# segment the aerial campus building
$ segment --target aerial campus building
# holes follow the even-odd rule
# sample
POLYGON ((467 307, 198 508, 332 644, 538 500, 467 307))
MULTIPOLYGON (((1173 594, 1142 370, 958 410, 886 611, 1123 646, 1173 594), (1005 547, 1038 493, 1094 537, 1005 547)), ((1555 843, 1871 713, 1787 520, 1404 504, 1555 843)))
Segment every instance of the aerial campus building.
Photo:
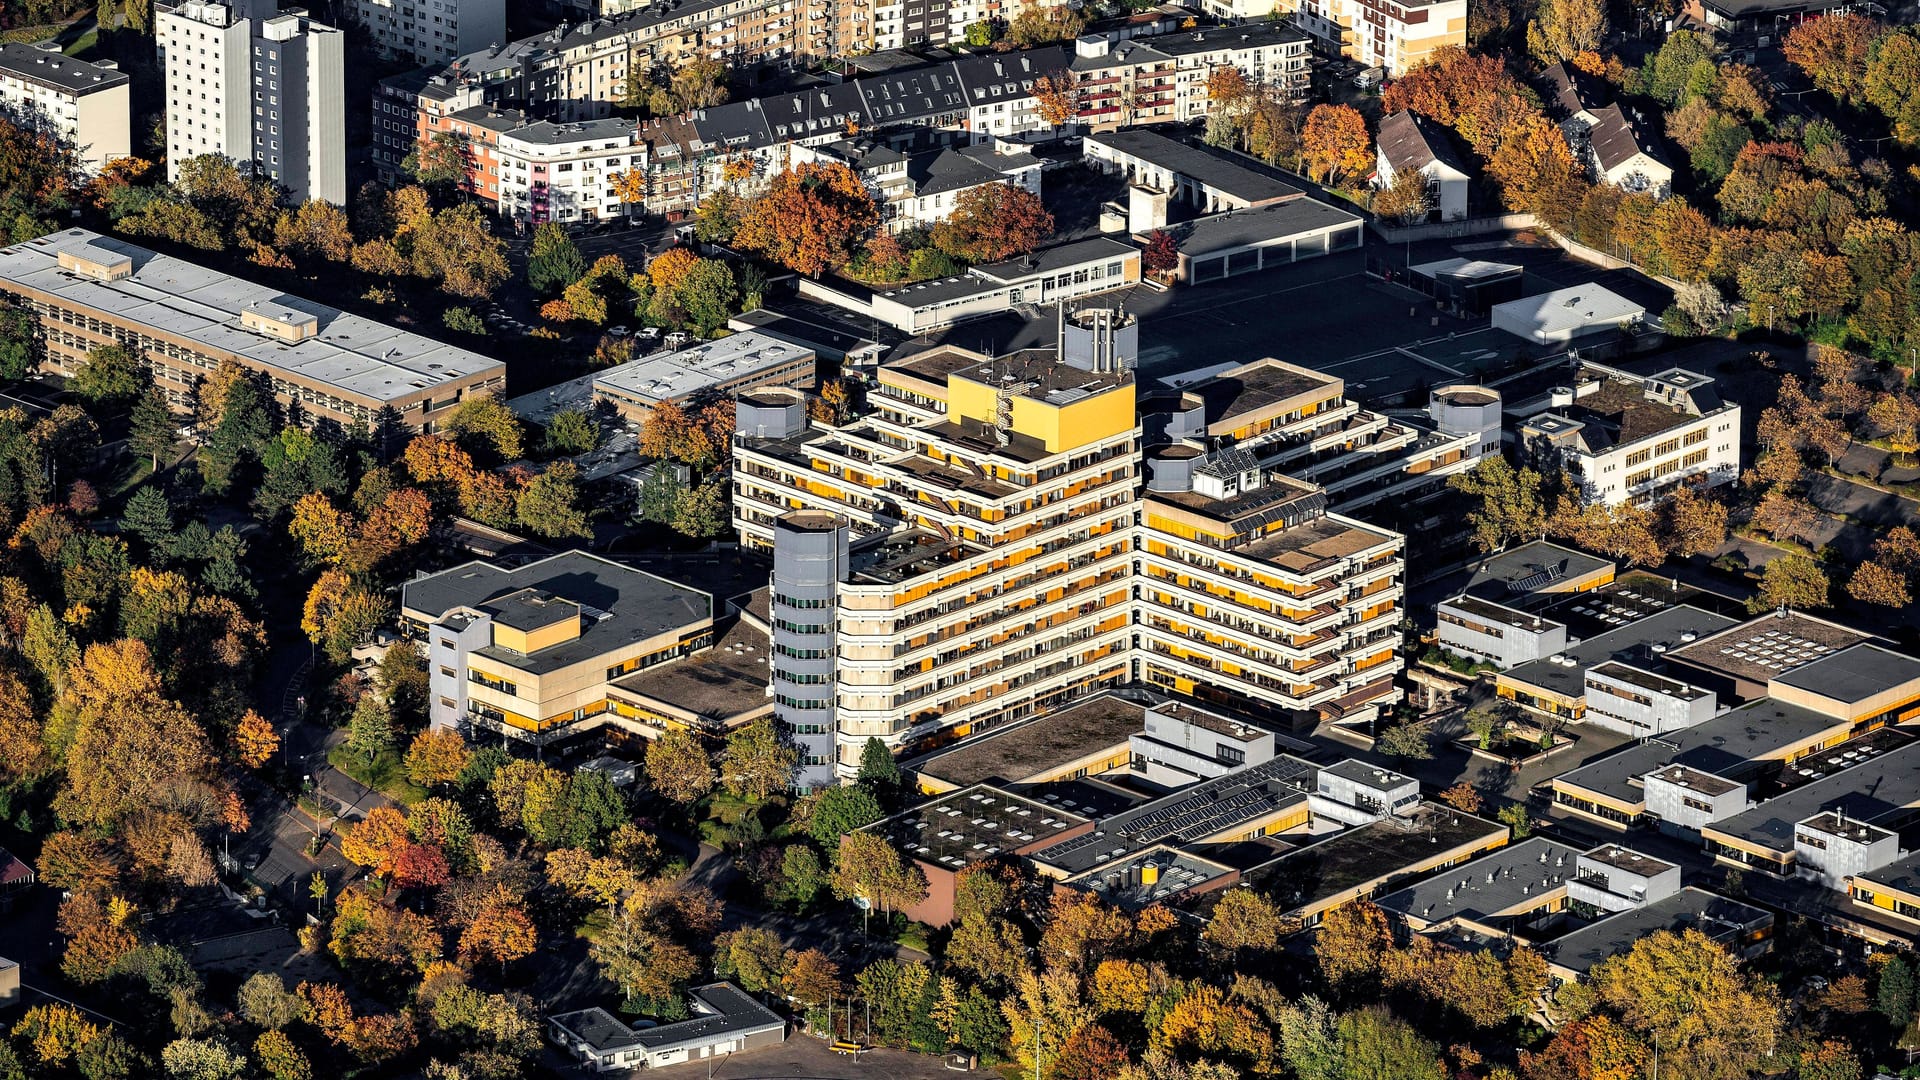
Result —
MULTIPOLYGON (((946 345, 880 369, 866 415, 841 428, 811 425, 798 394, 759 390, 739 400, 733 512, 742 544, 774 553, 775 706, 817 765, 801 781, 814 786, 852 772, 869 737, 899 750, 986 730, 1128 682, 1293 725, 1327 719, 1361 723, 1395 701, 1402 536, 1330 512, 1320 487, 1264 467, 1247 454, 1190 439, 1145 452, 1132 367, 1138 324, 1101 308, 1063 322, 1061 347, 994 357, 946 345)), ((1341 401, 1337 384, 1316 383, 1311 403, 1261 397, 1245 425, 1281 426, 1341 401)))
POLYGON ((385 410, 411 430, 429 431, 463 398, 504 386, 504 364, 481 355, 77 227, 0 249, 0 296, 32 312, 44 343, 43 365, 57 374, 72 376, 93 349, 122 345, 149 363, 156 383, 176 412, 192 412, 196 386, 224 363, 236 363, 265 379, 277 401, 301 424, 374 425, 385 410))

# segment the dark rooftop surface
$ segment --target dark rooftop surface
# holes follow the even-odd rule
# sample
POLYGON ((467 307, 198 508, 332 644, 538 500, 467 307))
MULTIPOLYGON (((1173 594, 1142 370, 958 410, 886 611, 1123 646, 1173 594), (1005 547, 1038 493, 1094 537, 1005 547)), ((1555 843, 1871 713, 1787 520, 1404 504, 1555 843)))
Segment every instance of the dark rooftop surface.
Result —
POLYGON ((1659 741, 1638 742, 1613 755, 1561 775, 1559 781, 1630 803, 1641 802, 1641 789, 1632 781, 1673 761, 1722 777, 1734 775, 1751 764, 1834 728, 1846 725, 1845 721, 1771 699, 1756 700, 1695 726, 1665 733, 1659 741))
POLYGON ((1182 388, 1183 392, 1197 395, 1203 403, 1205 421, 1209 426, 1233 421, 1307 393, 1317 391, 1331 391, 1340 384, 1340 380, 1265 360, 1238 367, 1182 388))
POLYGON ((1122 153, 1139 158, 1231 196, 1254 204, 1298 197, 1302 190, 1284 181, 1279 173, 1250 158, 1177 140, 1150 129, 1129 129, 1086 136, 1087 142, 1107 146, 1122 153))
POLYGON ((1070 880, 1070 884, 1080 887, 1123 909, 1132 910, 1171 900, 1180 894, 1217 880, 1234 872, 1233 868, 1201 857, 1193 853, 1162 845, 1139 852, 1125 859, 1106 864, 1070 880), (1150 867, 1154 880, 1146 880, 1150 867))
POLYGON ((1100 821, 1098 830, 1033 852, 1031 857, 1075 874, 1162 842, 1200 841, 1306 800, 1314 766, 1284 754, 1260 765, 1250 766, 1176 791, 1100 821))
POLYGON ((1833 652, 1869 640, 1866 634, 1797 612, 1764 615, 1671 651, 1667 658, 1747 682, 1765 684, 1784 673, 1833 652))
POLYGON ((1444 605, 1483 621, 1500 625, 1540 631, 1563 625, 1557 621, 1504 606, 1496 602, 1469 595, 1460 595, 1444 601, 1444 605))
POLYGON ((1913 895, 1920 895, 1920 852, 1916 852, 1878 869, 1859 872, 1854 877, 1913 895))
POLYGON ((1620 869, 1646 877, 1653 877, 1672 869, 1677 865, 1632 850, 1620 844, 1607 844, 1584 853, 1581 858, 1620 869))
POLYGON ((479 607, 490 615, 496 623, 518 630, 529 632, 570 621, 577 621, 581 614, 581 605, 538 589, 527 588, 489 601, 479 607))
POLYGON ((1311 198, 1300 198, 1198 218, 1171 226, 1181 252, 1193 256, 1307 235, 1320 230, 1360 224, 1359 216, 1311 198))
POLYGON ((1705 696, 1706 692, 1688 684, 1616 661, 1609 661, 1590 668, 1590 673, 1658 695, 1689 701, 1705 696))
POLYGON ((1053 349, 1026 349, 996 358, 984 358, 979 354, 949 346, 941 346, 886 366, 886 370, 900 371, 944 386, 949 376, 958 376, 974 382, 995 386, 1008 382, 1034 384, 1025 396, 1040 398, 1057 391, 1081 389, 1096 393, 1132 382, 1131 373, 1100 374, 1067 366, 1059 362, 1058 355, 1053 349))
POLYGON ((952 791, 865 828, 879 834, 908 856, 953 870, 1043 841, 1048 837, 1088 823, 1090 818, 985 783, 952 791))
POLYGON ((1584 694, 1586 669, 1616 659, 1648 663, 1646 657, 1656 655, 1655 646, 1677 647, 1685 640, 1693 640, 1734 625, 1737 621, 1689 605, 1665 609, 1567 648, 1563 654, 1574 662, 1571 666, 1554 662, 1551 657, 1515 666, 1500 677, 1576 699, 1584 694))
POLYGON ((502 596, 530 588, 577 603, 584 618, 580 636, 528 656, 493 646, 480 650, 483 655, 520 670, 541 674, 587 660, 617 648, 710 620, 713 606, 710 594, 576 550, 556 555, 509 570, 479 560, 407 582, 402 587, 402 607, 431 623, 458 607, 478 608, 502 596))
POLYGON ((1541 837, 1532 837, 1441 871, 1434 876, 1376 900, 1378 907, 1433 923, 1452 917, 1478 919, 1531 903, 1560 888, 1573 877, 1578 849, 1541 837))
POLYGON ((1555 587, 1568 579, 1578 579, 1613 566, 1612 561, 1545 541, 1534 541, 1488 556, 1477 565, 1465 591, 1504 604, 1511 596, 1546 591, 1560 591, 1555 587))
POLYGON ((1063 765, 1101 749, 1121 745, 1144 727, 1144 708, 1139 704, 1109 695, 1100 695, 1081 703, 966 740, 912 762, 903 763, 905 768, 960 786, 991 780, 1013 783, 1063 765))
POLYGON ((769 705, 769 641, 762 631, 745 620, 735 618, 709 650, 690 657, 635 672, 616 681, 612 686, 629 694, 647 698, 695 713, 718 725, 769 705))
POLYGON ((1920 660, 1870 644, 1857 644, 1774 676, 1774 680, 1784 686, 1802 690, 1847 703, 1858 703, 1876 694, 1920 680, 1920 660))
POLYGON ((1409 171, 1416 172, 1435 162, 1468 176, 1473 175, 1453 144, 1451 138, 1441 126, 1410 110, 1404 110, 1381 119, 1377 140, 1378 148, 1396 174, 1409 171))
POLYGON ((0 45, 0 74, 9 74, 26 81, 52 87, 70 94, 79 95, 127 83, 131 77, 120 70, 67 56, 57 49, 43 49, 31 45, 11 42, 0 45))
POLYGON ((1388 887, 1410 878, 1406 867, 1465 844, 1490 841, 1507 833, 1506 827, 1479 817, 1425 807, 1418 826, 1401 819, 1378 822, 1352 829, 1301 849, 1248 875, 1255 886, 1271 893, 1284 910, 1305 906, 1363 884, 1376 881, 1388 887))
POLYGON ((1747 786, 1743 783, 1732 781, 1718 775, 1678 764, 1662 767, 1657 773, 1644 774, 1665 782, 1699 792, 1709 797, 1716 797, 1747 786))
POLYGON ((1540 950, 1549 961, 1583 976, 1603 961, 1627 951, 1640 939, 1662 930, 1677 932, 1688 928, 1697 929, 1716 941, 1726 942, 1748 926, 1770 922, 1773 916, 1763 909, 1729 899, 1690 886, 1673 895, 1605 918, 1540 946, 1540 950))
POLYGON ((1899 814, 1920 801, 1920 742, 1908 744, 1838 768, 1821 779, 1798 787, 1745 812, 1706 826, 1707 830, 1739 838, 1772 851, 1792 852, 1795 824, 1826 810, 1844 811, 1849 818, 1870 823, 1899 814))

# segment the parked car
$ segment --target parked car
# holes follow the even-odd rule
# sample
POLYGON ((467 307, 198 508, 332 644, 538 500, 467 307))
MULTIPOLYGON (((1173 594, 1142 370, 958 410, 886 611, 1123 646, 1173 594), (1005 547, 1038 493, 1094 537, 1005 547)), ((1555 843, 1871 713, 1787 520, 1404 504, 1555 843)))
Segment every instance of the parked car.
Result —
POLYGON ((677 349, 688 344, 691 339, 689 334, 683 331, 674 331, 666 335, 665 342, 668 347, 677 349))
POLYGON ((630 336, 632 332, 630 328, 625 326, 616 326, 608 329, 607 336, 618 339, 630 336))

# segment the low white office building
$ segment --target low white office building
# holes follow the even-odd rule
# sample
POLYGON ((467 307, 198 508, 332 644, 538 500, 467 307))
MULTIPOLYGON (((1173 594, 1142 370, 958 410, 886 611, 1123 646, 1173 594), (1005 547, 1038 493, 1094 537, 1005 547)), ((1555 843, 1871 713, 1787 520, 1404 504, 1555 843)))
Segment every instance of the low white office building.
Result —
POLYGON ((1593 666, 1585 670, 1585 724, 1636 737, 1645 737, 1690 727, 1712 718, 1718 711, 1716 696, 1711 692, 1616 660, 1593 666))
POLYGON ((1506 669, 1562 652, 1567 647, 1567 627, 1563 624, 1536 614, 1530 614, 1471 595, 1459 595, 1437 605, 1437 641, 1446 650, 1506 669))
POLYGON ((1269 762, 1276 753, 1274 732, 1178 703, 1167 703, 1144 712, 1144 731, 1130 737, 1131 769, 1152 782, 1172 789, 1216 778, 1241 767, 1269 762))

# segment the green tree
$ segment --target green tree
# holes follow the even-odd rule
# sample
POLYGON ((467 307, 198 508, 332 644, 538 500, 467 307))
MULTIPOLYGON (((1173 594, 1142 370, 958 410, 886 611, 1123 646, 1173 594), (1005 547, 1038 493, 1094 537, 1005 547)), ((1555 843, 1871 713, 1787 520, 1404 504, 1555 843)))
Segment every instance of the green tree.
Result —
POLYGON ((1334 1026, 1337 1063, 1327 1080, 1378 1080, 1389 1077, 1399 1080, 1444 1080, 1447 1075, 1437 1048, 1421 1037, 1410 1024, 1382 1008, 1376 1007, 1343 1014, 1334 1026))
POLYGON ((561 409, 551 417, 546 426, 544 438, 546 448, 551 453, 570 456, 585 453, 594 449, 598 443, 600 434, 598 425, 582 410, 574 408, 561 409))
POLYGON ((968 24, 965 29, 965 40, 968 45, 977 48, 989 46, 993 43, 995 36, 993 24, 986 19, 968 24))
POLYGON ((1509 827, 1515 840, 1526 838, 1532 832, 1532 818, 1525 805, 1521 803, 1514 803, 1502 808, 1496 815, 1496 820, 1509 827))
POLYGON ((830 887, 830 878, 819 856, 809 844, 802 842, 787 846, 782 854, 778 898, 794 905, 796 909, 803 910, 812 904, 816 898, 830 887))
POLYGON ((1825 573, 1813 559, 1797 555, 1784 555, 1770 561, 1762 572, 1759 593, 1748 601, 1749 611, 1762 612, 1781 607, 1788 607, 1803 610, 1825 608, 1829 603, 1829 581, 1825 573))
POLYGON ((169 550, 174 531, 170 504, 165 495, 152 485, 144 485, 135 491, 125 505, 120 522, 122 532, 138 537, 152 553, 163 553, 169 550))
POLYGON ((92 348, 80 369, 69 382, 69 388, 92 404, 111 406, 135 399, 149 384, 150 378, 146 363, 129 350, 117 345, 92 348))
POLYGON ((675 501, 671 526, 676 532, 693 539, 702 539, 720 535, 728 526, 728 487, 723 481, 716 480, 705 484, 682 488, 675 501))
POLYGON ((836 786, 827 788, 817 794, 809 824, 809 834, 829 849, 837 848, 842 836, 881 819, 885 814, 878 800, 864 787, 836 786))
POLYGON ((738 309, 739 292, 733 271, 726 263, 716 259, 698 259, 683 277, 676 288, 677 298, 689 321, 702 336, 709 336, 726 322, 738 309))
POLYGON ((469 308, 456 306, 443 313, 442 322, 448 329, 476 336, 484 336, 488 334, 488 329, 484 321, 469 308))
POLYGON ((385 700, 373 694, 366 694, 357 702, 349 721, 347 741, 348 748, 371 764, 381 755, 393 750, 395 736, 389 710, 385 700))
POLYGON ((591 537, 585 512, 581 509, 578 470, 571 462, 561 461, 554 464, 528 482, 515 498, 515 517, 519 524, 540 536, 551 539, 591 537))
POLYGON ((34 321, 30 312, 23 308, 10 304, 0 304, 0 380, 15 381, 25 378, 37 365, 39 352, 34 321))
POLYGON ((537 225, 532 240, 527 271, 529 287, 539 296, 554 295, 584 276, 588 268, 587 261, 567 233, 565 227, 554 221, 537 225))
POLYGON ((892 797, 902 785, 903 777, 896 760, 884 742, 877 737, 869 737, 862 749, 857 779, 858 783, 872 791, 884 802, 892 797))
POLYGON ((1902 956, 1897 953, 1881 965, 1876 993, 1876 1009, 1895 1030, 1904 1031, 1913 1020, 1916 985, 1913 966, 1902 956))
POLYGON ((669 462, 662 461, 654 467, 641 486, 636 503, 635 515, 639 520, 671 526, 686 486, 680 478, 678 469, 669 462))
POLYGON ((226 494, 232 490, 242 469, 250 463, 255 462, 274 428, 268 401, 253 378, 243 375, 230 382, 220 400, 219 417, 198 456, 204 489, 213 494, 226 494))
POLYGON ((148 457, 153 471, 158 472, 160 456, 171 452, 176 432, 176 422, 163 391, 150 383, 132 407, 129 425, 129 448, 138 455, 148 457))
POLYGON ((443 429, 470 454, 478 458, 489 458, 502 463, 519 459, 523 453, 523 440, 520 419, 496 394, 484 394, 467 398, 461 402, 443 424, 443 429))
POLYGON ((1376 743, 1378 749, 1391 757, 1417 761, 1430 759, 1432 755, 1429 733, 1423 724, 1410 722, 1390 727, 1379 736, 1376 743))

